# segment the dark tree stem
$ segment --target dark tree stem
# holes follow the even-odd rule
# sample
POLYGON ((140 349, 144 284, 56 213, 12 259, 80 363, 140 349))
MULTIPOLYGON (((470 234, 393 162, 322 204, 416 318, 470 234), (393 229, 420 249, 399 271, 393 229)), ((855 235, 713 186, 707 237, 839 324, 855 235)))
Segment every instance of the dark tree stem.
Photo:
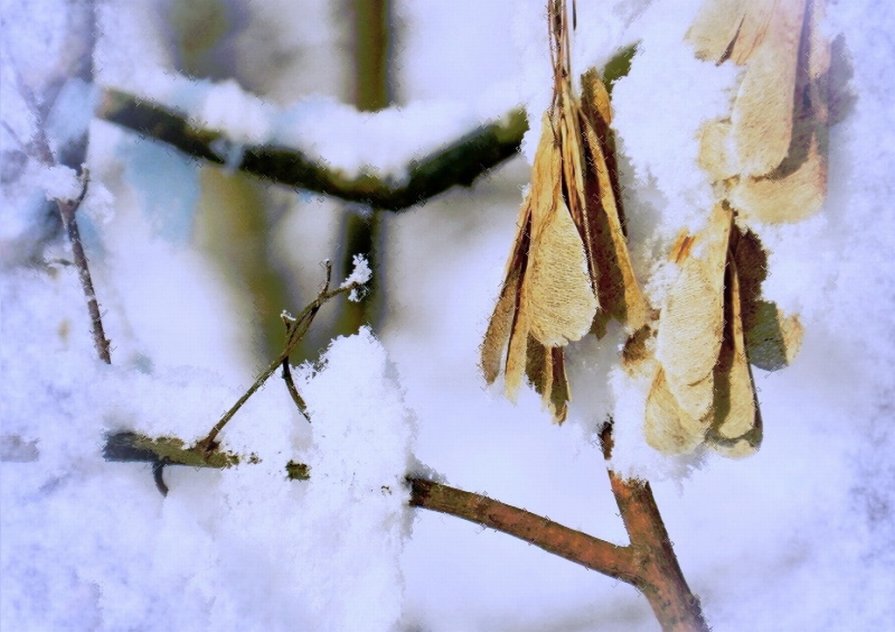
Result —
POLYGON ((56 202, 64 228, 71 244, 73 257, 86 301, 91 322, 92 337, 98 357, 107 364, 111 364, 110 342, 106 337, 99 305, 92 279, 86 254, 81 239, 75 216, 86 191, 87 183, 85 175, 84 188, 80 197, 76 200, 61 200, 56 202))
MULTIPOLYGON (((468 186, 489 170, 515 155, 527 126, 525 113, 520 109, 513 111, 500 121, 481 126, 450 144, 408 165, 406 178, 399 182, 368 174, 349 176, 294 148, 272 145, 248 145, 244 149, 237 169, 280 184, 324 194, 384 210, 400 211, 421 203, 457 185, 468 186)), ((192 127, 184 114, 168 108, 116 90, 106 90, 97 113, 100 118, 172 146, 188 155, 222 165, 227 161, 212 148, 228 141, 225 133, 192 127)))

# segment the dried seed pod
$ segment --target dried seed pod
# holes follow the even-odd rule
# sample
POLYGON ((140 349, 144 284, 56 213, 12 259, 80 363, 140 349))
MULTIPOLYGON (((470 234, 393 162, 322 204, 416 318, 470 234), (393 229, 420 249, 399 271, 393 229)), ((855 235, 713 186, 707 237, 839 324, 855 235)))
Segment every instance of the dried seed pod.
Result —
POLYGON ((690 452, 705 444, 728 456, 746 456, 758 449, 762 436, 762 425, 750 364, 776 369, 792 360, 800 342, 801 328, 796 319, 784 318, 775 305, 761 300, 761 285, 766 275, 766 255, 754 234, 742 231, 734 223, 734 212, 725 204, 717 204, 706 227, 698 236, 681 235, 672 249, 673 258, 681 265, 680 274, 668 292, 657 326, 655 353, 652 361, 642 353, 629 353, 633 363, 652 371, 652 383, 647 398, 645 414, 645 433, 648 443, 661 451, 676 454, 690 452))
POLYGON ((554 73, 554 99, 545 117, 533 166, 531 188, 521 208, 515 243, 508 263, 505 280, 482 345, 482 369, 488 383, 495 381, 503 365, 507 395, 513 397, 525 376, 538 391, 557 422, 565 418, 570 391, 564 368, 563 346, 605 325, 605 318, 616 317, 632 332, 646 323, 649 308, 636 281, 627 250, 618 203, 618 190, 609 132, 610 109, 607 91, 595 73, 585 76, 585 104, 573 95, 571 84, 569 30, 563 0, 550 1, 548 14, 551 36, 551 55, 554 73))
POLYGON ((826 143, 828 116, 828 73, 830 66, 830 46, 820 28, 823 17, 823 0, 790 0, 786 2, 727 0, 721 2, 709 1, 702 8, 688 34, 699 57, 720 63, 729 59, 746 67, 728 120, 709 122, 702 132, 700 163, 716 181, 722 182, 726 197, 744 218, 768 223, 793 222, 808 216, 820 208, 826 193, 826 143))

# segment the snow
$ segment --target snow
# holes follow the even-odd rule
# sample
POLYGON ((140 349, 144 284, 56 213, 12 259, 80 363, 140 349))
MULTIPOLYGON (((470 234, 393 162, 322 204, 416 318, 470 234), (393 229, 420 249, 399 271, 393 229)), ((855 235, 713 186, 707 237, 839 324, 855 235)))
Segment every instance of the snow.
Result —
POLYGON ((362 298, 362 286, 368 283, 372 277, 372 271, 366 258, 360 254, 356 254, 352 256, 353 268, 350 274, 342 283, 340 287, 344 289, 351 287, 348 299, 353 302, 359 302, 362 298))
MULTIPOLYGON (((770 252, 766 297, 802 319, 806 339, 792 366, 772 373, 755 370, 766 433, 758 454, 737 462, 710 455, 669 459, 645 446, 640 428, 647 386, 617 368, 621 329, 568 350, 573 396, 568 423, 552 426, 534 393, 524 389, 515 405, 482 386, 477 350, 499 287, 529 166, 520 160, 496 171, 472 190, 455 191, 399 216, 383 217, 384 234, 376 262, 382 316, 353 336, 338 338, 293 373, 312 420, 301 417, 277 375, 240 410, 220 435, 223 448, 261 461, 221 471, 167 467, 168 497, 158 494, 148 465, 105 462, 101 454, 106 432, 124 429, 194 441, 204 436, 270 359, 253 355, 253 311, 226 283, 227 271, 196 246, 195 214, 203 193, 194 161, 101 123, 91 122, 90 185, 79 219, 113 351, 111 368, 96 361, 83 296, 63 240, 47 240, 44 200, 80 192, 73 173, 27 161, 2 186, 0 244, 0 629, 219 629, 656 630, 652 613, 635 590, 511 538, 447 516, 408 508, 404 476, 411 473, 483 493, 620 544, 626 543, 594 432, 611 410, 615 419, 616 469, 649 477, 685 575, 715 629, 886 630, 895 615, 888 597, 895 591, 895 474, 892 393, 895 285, 891 268, 895 116, 890 68, 895 10, 885 2, 830 3, 827 29, 842 36, 851 69, 843 120, 831 129, 828 202, 816 217, 788 226, 753 226, 770 252), (290 459, 311 465, 311 481, 287 481, 283 468, 290 459)), ((289 76, 271 79, 277 99, 254 96, 241 81, 190 79, 175 73, 159 6, 149 1, 100 5, 99 82, 182 108, 198 122, 226 131, 221 151, 235 161, 245 143, 293 144, 349 175, 371 171, 400 181, 408 161, 521 103, 537 122, 551 92, 543 3, 454 3, 446 10, 409 3, 397 5, 403 38, 396 54, 402 105, 363 115, 336 100, 343 79, 326 41, 339 40, 338 19, 316 4, 310 14, 330 20, 291 68, 309 67, 324 95, 288 90, 289 76)), ((639 41, 631 72, 613 88, 614 115, 634 266, 658 305, 677 268, 657 262, 681 229, 698 230, 713 195, 696 163, 696 130, 728 107, 738 70, 697 61, 682 39, 699 2, 580 3, 573 64, 601 64, 620 47, 639 41)), ((3 161, 31 137, 34 120, 13 88, 13 64, 36 86, 55 78, 66 25, 64 2, 5 0, 2 78, 3 161)), ((319 259, 341 256, 324 229, 304 219, 339 212, 338 206, 278 192, 269 236, 288 253, 273 264, 312 288, 319 284, 319 259)), ((52 136, 63 144, 85 126, 84 107, 94 93, 82 84, 63 84, 52 136)), ((308 25, 285 13, 275 42, 251 39, 253 64, 308 25)), ((370 263, 358 259, 345 284, 367 282, 370 263)), ((257 8, 252 33, 271 28, 271 7, 257 8)))
POLYGON ((298 380, 313 422, 310 426, 297 413, 284 388, 267 387, 248 403, 222 432, 223 448, 243 455, 254 454, 261 462, 222 472, 166 469, 170 494, 164 501, 155 489, 146 466, 105 463, 100 455, 105 432, 128 429, 154 436, 176 435, 189 442, 200 438, 240 393, 221 383, 220 376, 189 367, 150 374, 100 365, 92 359, 87 336, 74 335, 85 328, 76 279, 25 271, 5 277, 2 289, 4 340, 2 362, 6 393, 2 404, 3 434, 36 443, 37 454, 3 461, 3 533, 0 562, 3 585, 0 627, 14 629, 92 628, 114 630, 138 625, 142 629, 229 627, 232 621, 251 620, 268 629, 389 629, 401 616, 402 574, 398 561, 411 524, 404 478, 413 438, 413 422, 383 347, 369 330, 334 341, 317 367, 304 366, 298 380), (312 483, 287 481, 284 464, 290 459, 310 464, 312 483), (61 308, 36 319, 33 312, 7 307, 45 305, 51 300, 61 308), (55 366, 41 366, 48 344, 56 359, 55 366), (52 379, 36 390, 44 370, 52 379))

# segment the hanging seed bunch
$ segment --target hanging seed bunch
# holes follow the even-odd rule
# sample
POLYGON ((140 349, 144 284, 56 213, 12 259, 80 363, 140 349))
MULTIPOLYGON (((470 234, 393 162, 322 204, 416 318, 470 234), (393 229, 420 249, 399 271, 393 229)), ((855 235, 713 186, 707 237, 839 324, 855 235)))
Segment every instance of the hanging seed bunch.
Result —
POLYGON ((507 395, 512 399, 525 378, 532 384, 557 423, 565 420, 570 391, 564 365, 564 347, 593 330, 601 336, 610 317, 620 320, 631 333, 646 324, 650 309, 634 276, 626 244, 609 126, 611 115, 608 92, 595 71, 582 76, 582 97, 573 94, 570 58, 570 28, 563 0, 551 0, 547 7, 554 84, 552 104, 543 117, 541 134, 532 169, 531 185, 520 211, 515 239, 502 288, 482 345, 482 368, 488 384, 494 382, 503 369, 507 395))
POLYGON ((797 317, 786 317, 774 304, 761 300, 761 284, 767 273, 767 257, 756 235, 748 229, 750 222, 776 223, 797 221, 816 212, 824 200, 826 185, 827 76, 830 65, 830 47, 821 34, 822 2, 807 0, 771 1, 711 0, 705 4, 687 35, 700 58, 722 63, 729 59, 745 68, 728 118, 708 123, 701 134, 700 163, 713 180, 718 200, 703 231, 696 235, 681 235, 670 254, 681 272, 666 296, 656 328, 654 376, 647 400, 645 433, 649 444, 666 453, 688 453, 705 444, 728 456, 745 456, 757 450, 762 440, 762 424, 750 364, 772 371, 792 361, 801 343, 802 329, 797 317))

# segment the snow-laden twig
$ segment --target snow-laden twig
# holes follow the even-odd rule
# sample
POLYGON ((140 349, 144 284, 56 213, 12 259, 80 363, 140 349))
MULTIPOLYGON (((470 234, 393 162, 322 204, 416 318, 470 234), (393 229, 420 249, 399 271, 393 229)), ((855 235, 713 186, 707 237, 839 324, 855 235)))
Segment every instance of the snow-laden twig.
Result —
MULTIPOLYGON (((482 495, 417 476, 406 478, 410 489, 410 506, 455 516, 523 540, 553 554, 634 586, 645 595, 665 630, 707 630, 701 613, 698 599, 689 591, 678 566, 648 484, 642 481, 624 479, 610 472, 610 479, 630 540, 630 545, 620 546, 552 521, 545 517, 482 495)), ((149 438, 131 431, 107 435, 104 456, 107 461, 151 463, 157 473, 163 466, 176 465, 225 469, 242 462, 257 462, 257 457, 250 455, 244 457, 217 449, 208 452, 199 446, 188 446, 182 441, 173 437, 149 438)), ((312 480, 313 475, 307 465, 291 461, 283 467, 289 480, 312 480)))
MULTIPOLYGON (((238 164, 229 166, 277 183, 368 205, 381 210, 400 211, 421 203, 455 186, 471 186, 476 179, 516 154, 528 125, 523 109, 514 109, 499 121, 481 126, 442 148, 408 165, 406 178, 400 181, 368 174, 350 176, 295 148, 272 145, 246 145, 238 164)), ((97 117, 170 145, 189 155, 223 165, 225 161, 214 148, 228 140, 222 132, 194 127, 183 113, 120 91, 109 89, 104 94, 97 112, 97 117)))

